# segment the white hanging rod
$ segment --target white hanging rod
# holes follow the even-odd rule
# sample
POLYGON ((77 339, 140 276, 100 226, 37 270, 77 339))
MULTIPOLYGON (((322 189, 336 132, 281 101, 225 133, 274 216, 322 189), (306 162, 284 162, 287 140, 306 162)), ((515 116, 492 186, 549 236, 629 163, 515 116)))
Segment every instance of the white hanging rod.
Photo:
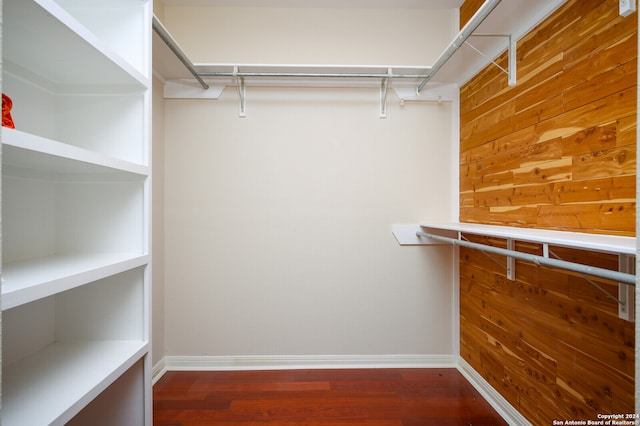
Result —
POLYGON ((169 32, 159 20, 158 20, 154 14, 152 21, 152 27, 153 29, 180 61, 194 77, 205 90, 209 88, 209 86, 198 74, 193 65, 184 52, 173 38, 169 32))
POLYGON ((495 8, 499 4, 501 0, 486 0, 462 29, 441 55, 436 62, 431 68, 429 73, 419 85, 416 90, 416 93, 419 94, 425 86, 446 63, 453 55, 465 42, 485 19, 495 8))
POLYGON ((420 237, 430 238, 436 240, 459 246, 466 247, 486 252, 514 258, 540 265, 552 267, 571 271, 591 276, 602 278, 629 285, 635 285, 636 279, 635 275, 631 274, 577 263, 541 256, 505 249, 437 235, 417 230, 416 235, 420 237))

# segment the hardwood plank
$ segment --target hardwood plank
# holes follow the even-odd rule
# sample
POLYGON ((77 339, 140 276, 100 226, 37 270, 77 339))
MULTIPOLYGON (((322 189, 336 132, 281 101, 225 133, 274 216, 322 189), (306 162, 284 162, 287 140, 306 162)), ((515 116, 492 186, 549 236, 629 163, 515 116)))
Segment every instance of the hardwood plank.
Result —
POLYGON ((456 369, 345 369, 341 370, 301 370, 233 372, 168 372, 154 385, 154 424, 158 426, 214 425, 329 425, 400 426, 425 424, 462 425, 474 424, 501 425, 507 424, 464 378, 456 369))
MULTIPOLYGON (((587 12, 583 13, 565 49, 565 61, 569 69, 573 64, 582 60, 586 53, 593 56, 602 56, 603 51, 617 44, 620 40, 624 40, 628 35, 633 34, 637 31, 637 22, 618 16, 618 2, 614 0, 599 1, 595 8, 587 12)), ((629 52, 637 55, 637 48, 632 48, 629 52)))
POLYGON ((620 235, 634 235, 632 224, 635 226, 635 203, 596 203, 594 204, 588 204, 553 206, 539 206, 539 211, 537 223, 540 227, 550 229, 554 228, 559 229, 578 231, 588 229, 592 232, 597 231, 620 235))
POLYGON ((588 154, 584 154, 572 158, 572 176, 574 180, 579 180, 598 179, 604 177, 620 175, 635 175, 636 165, 636 151, 635 146, 628 146, 594 152, 588 154))
POLYGON ((637 129, 636 117, 633 113, 624 117, 620 117, 617 121, 618 124, 617 129, 617 133, 616 137, 617 141, 617 146, 634 146, 636 143, 636 127, 637 129))
MULTIPOLYGON (((634 59, 626 63, 616 65, 616 67, 605 73, 601 73, 568 89, 565 89, 562 94, 563 108, 567 111, 575 109, 591 103, 602 98, 621 92, 630 88, 634 88, 637 83, 637 63, 634 59)), ((628 110, 621 110, 618 116, 623 116, 628 114, 628 110)), ((588 69, 597 65, 589 63, 585 64, 588 69)), ((635 43, 635 38, 631 38, 635 43)))
POLYGON ((525 185, 538 184, 557 181, 566 181, 572 179, 573 165, 572 158, 562 158, 557 160, 538 162, 517 168, 513 170, 514 178, 514 184, 520 186, 525 185))
POLYGON ((590 104, 574 109, 563 114, 540 122, 537 126, 538 133, 542 135, 549 132, 555 135, 564 131, 566 135, 574 134, 576 130, 580 131, 602 123, 608 123, 633 114, 635 110, 637 94, 635 88, 631 88, 595 101, 590 104))
POLYGON ((593 126, 560 139, 562 142, 562 156, 573 156, 601 151, 617 147, 617 133, 618 121, 597 126, 593 126))
POLYGON ((626 202, 635 201, 635 175, 623 175, 609 178, 591 179, 583 181, 567 182, 560 182, 552 185, 552 191, 554 195, 553 203, 558 205, 565 204, 603 201, 620 202, 626 202))

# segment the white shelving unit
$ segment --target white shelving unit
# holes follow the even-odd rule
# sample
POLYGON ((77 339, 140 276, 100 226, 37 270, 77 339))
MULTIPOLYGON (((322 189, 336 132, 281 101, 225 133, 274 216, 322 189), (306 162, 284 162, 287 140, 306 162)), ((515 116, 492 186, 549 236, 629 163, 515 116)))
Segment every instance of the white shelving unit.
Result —
POLYGON ((100 425, 114 424, 151 425, 150 292, 150 174, 151 0, 4 0, 3 5, 3 92, 13 99, 12 115, 17 129, 2 128, 2 402, 1 421, 3 425, 84 424, 100 425))

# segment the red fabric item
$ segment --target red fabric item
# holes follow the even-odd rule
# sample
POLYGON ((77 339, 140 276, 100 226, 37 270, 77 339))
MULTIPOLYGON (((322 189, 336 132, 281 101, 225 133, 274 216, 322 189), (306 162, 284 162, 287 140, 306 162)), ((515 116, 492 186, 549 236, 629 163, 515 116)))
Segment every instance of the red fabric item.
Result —
POLYGON ((11 116, 10 111, 12 108, 12 100, 6 95, 2 92, 2 126, 10 128, 15 128, 13 120, 11 116))

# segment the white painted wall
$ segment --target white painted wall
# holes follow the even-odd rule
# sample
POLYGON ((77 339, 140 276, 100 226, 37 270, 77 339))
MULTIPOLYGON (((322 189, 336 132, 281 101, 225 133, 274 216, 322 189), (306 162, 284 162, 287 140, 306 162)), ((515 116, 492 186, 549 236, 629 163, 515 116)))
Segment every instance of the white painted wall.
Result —
MULTIPOLYGON (((247 118, 238 118, 238 100, 234 88, 226 89, 220 100, 165 100, 166 151, 165 156, 165 356, 320 355, 453 354, 452 258, 450 247, 399 247, 391 233, 391 224, 452 219, 456 190, 452 182, 452 106, 448 104, 408 104, 403 107, 390 95, 387 119, 378 119, 378 89, 264 88, 247 88, 247 118)), ((453 35, 453 12, 430 11, 197 8, 165 8, 165 24, 192 59, 198 62, 417 64, 431 64, 453 35)))
POLYGON ((194 63, 305 64, 416 65, 432 65, 454 36, 454 12, 449 10, 383 9, 330 9, 296 8, 188 7, 167 7, 165 9, 165 24, 194 63))

